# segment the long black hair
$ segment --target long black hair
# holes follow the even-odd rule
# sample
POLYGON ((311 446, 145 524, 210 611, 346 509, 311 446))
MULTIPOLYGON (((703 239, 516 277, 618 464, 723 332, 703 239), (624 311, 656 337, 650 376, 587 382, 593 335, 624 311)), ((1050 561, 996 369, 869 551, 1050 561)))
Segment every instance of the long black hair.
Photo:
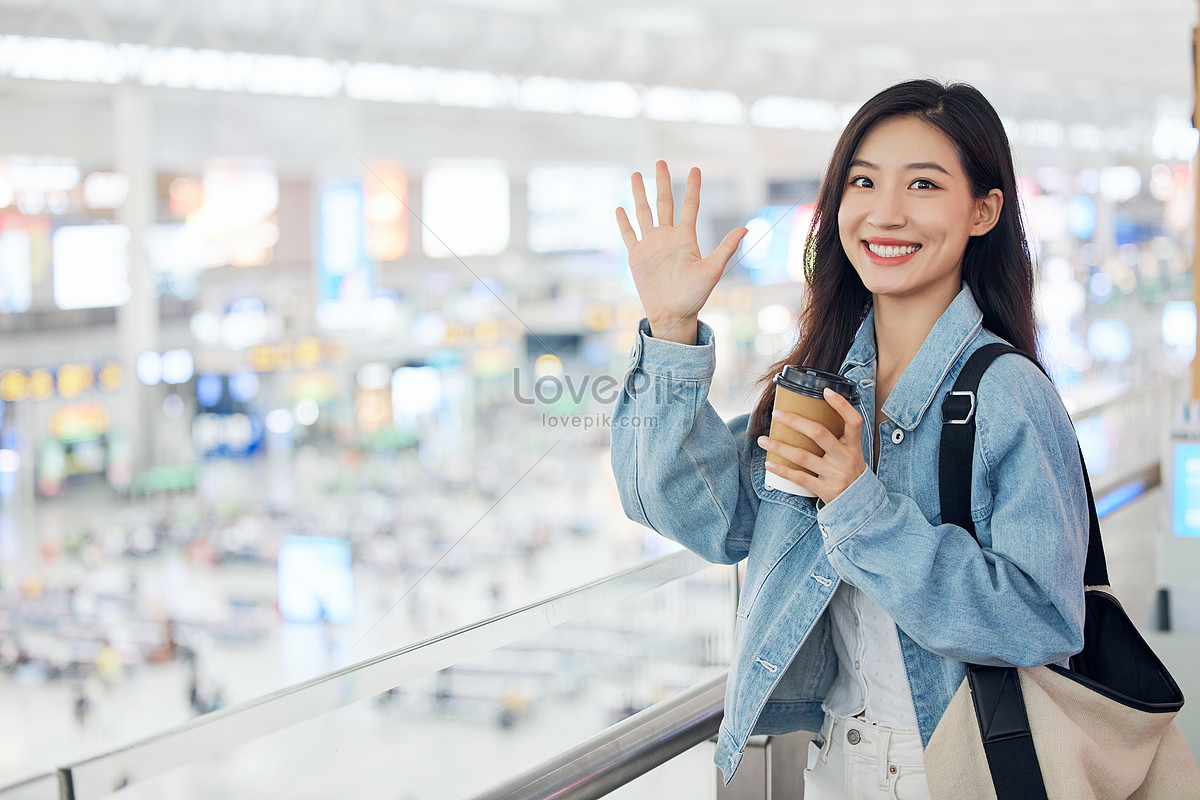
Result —
POLYGON ((977 89, 965 83, 942 84, 925 78, 898 83, 875 95, 858 110, 842 133, 830 158, 805 246, 805 275, 808 285, 799 320, 799 337, 795 349, 777 362, 756 382, 764 386, 747 428, 752 437, 768 433, 776 388, 771 378, 785 366, 801 364, 836 373, 870 307, 872 297, 855 271, 841 244, 837 218, 852 158, 869 130, 882 120, 899 117, 916 117, 942 132, 955 146, 974 199, 984 198, 993 187, 1001 190, 1003 201, 998 221, 987 234, 969 237, 963 257, 963 276, 983 313, 983 325, 1029 355, 1037 357, 1032 297, 1034 285, 1033 266, 1018 207, 1015 174, 1010 146, 998 113, 977 89))

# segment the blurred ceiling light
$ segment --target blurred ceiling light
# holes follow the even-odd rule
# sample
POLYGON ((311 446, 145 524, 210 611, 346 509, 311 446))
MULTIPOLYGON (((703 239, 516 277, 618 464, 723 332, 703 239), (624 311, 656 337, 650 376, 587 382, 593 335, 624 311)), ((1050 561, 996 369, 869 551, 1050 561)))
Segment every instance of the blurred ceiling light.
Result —
POLYGON ((319 416, 319 406, 313 399, 306 398, 297 402, 294 408, 294 416, 295 422, 301 425, 308 426, 314 424, 317 420, 319 416))
POLYGON ((211 346, 218 344, 221 340, 222 326, 221 317, 214 312, 207 310, 201 310, 192 315, 190 322, 190 328, 193 335, 200 344, 211 346))
POLYGON ((229 376, 228 382, 230 396, 234 401, 243 403, 248 402, 257 396, 260 386, 259 380, 255 372, 245 368, 233 371, 229 376))
POLYGON ((762 332, 770 334, 781 334, 788 329, 792 321, 791 311, 785 306, 778 304, 765 306, 759 310, 757 317, 758 326, 762 332))
POLYGON ((780 128, 791 128, 818 131, 834 131, 839 127, 840 121, 838 110, 834 104, 823 100, 781 96, 768 96, 757 99, 750 108, 749 119, 753 124, 765 127, 780 128))
POLYGON ((29 394, 32 399, 37 400, 44 400, 49 398, 53 394, 54 386, 54 380, 52 375, 45 369, 35 369, 29 374, 28 381, 29 394))
POLYGON ((1068 128, 1068 139, 1071 147, 1076 150, 1101 151, 1104 147, 1105 141, 1104 130, 1098 125, 1087 123, 1075 123, 1068 128))
POLYGON ((571 113, 573 110, 571 81, 561 78, 546 76, 531 76, 521 81, 515 106, 520 110, 548 113, 571 113))
POLYGON ((441 315, 433 312, 428 312, 420 315, 415 319, 412 328, 412 334, 417 343, 427 346, 435 346, 441 344, 447 335, 447 323, 441 315))
POLYGON ((156 351, 146 351, 139 356, 136 363, 136 369, 138 380, 147 386, 154 386, 162 381, 162 356, 156 351))
POLYGON ((267 323, 265 305, 257 298, 247 297, 234 300, 220 323, 220 337, 226 346, 232 349, 245 349, 262 341, 267 331, 267 323))
POLYGON ((1188 161, 1196 154, 1198 138, 1200 138, 1200 132, 1191 126, 1191 120, 1182 114, 1178 116, 1161 117, 1155 121, 1151 138, 1151 144, 1155 157, 1162 159, 1174 159, 1188 161))
POLYGON ((427 366, 419 367, 402 367, 395 370, 392 379, 392 392, 393 414, 396 419, 410 418, 419 414, 430 412, 436 408, 441 398, 441 377, 435 368, 427 366))
POLYGON ((114 172, 92 172, 87 175, 83 182, 83 197, 84 205, 91 209, 117 209, 124 203, 128 192, 129 182, 125 176, 114 172))
POLYGON ((563 364, 561 360, 552 354, 547 353, 540 356, 535 360, 534 367, 534 371, 538 378, 549 377, 560 377, 563 373, 563 364))
POLYGON ((1162 163, 1153 165, 1151 172, 1151 177, 1149 189, 1152 196, 1157 200, 1164 203, 1171 195, 1172 179, 1170 167, 1162 163))
POLYGON ((193 377, 194 364, 192 354, 187 349, 175 349, 163 353, 162 360, 162 379, 164 383, 175 385, 185 383, 193 377))
MULTIPOLYGON (((271 54, 43 37, 1 35, 0 40, 0 77, 107 84, 131 82, 153 87, 305 97, 334 97, 344 93, 349 99, 480 108, 512 108, 525 111, 630 118, 642 113, 642 99, 633 85, 624 82, 575 80, 551 76, 521 76, 476 70, 459 70, 271 54)), ((770 127, 825 131, 839 130, 856 108, 851 104, 838 106, 813 98, 767 97, 756 99, 748 115, 752 124, 770 127)), ((1131 152, 1152 142, 1157 157, 1187 160, 1196 150, 1197 136, 1185 114, 1160 118, 1148 143, 1138 127, 1107 128, 1103 133, 1105 150, 1131 152)), ((703 23, 692 9, 663 8, 640 9, 623 22, 645 30, 669 28, 672 37, 703 23)), ((1003 121, 1014 142, 1032 146, 1061 146, 1068 137, 1066 127, 1054 120, 1003 121)), ((745 103, 739 98, 717 97, 693 107, 690 120, 735 125, 745 103)), ((885 69, 902 68, 912 60, 909 52, 897 47, 879 47, 859 53, 859 59, 885 69)), ((1088 127, 1080 132, 1087 146, 1095 142, 1095 131, 1088 127)), ((806 51, 806 45, 786 48, 789 54, 806 51)))
POLYGON ((628 83, 613 81, 576 81, 573 87, 573 104, 575 112, 593 116, 616 118, 634 118, 641 112, 641 100, 636 89, 628 83))
POLYGON ((372 362, 362 365, 357 372, 357 383, 360 388, 366 391, 379 390, 387 388, 391 382, 392 370, 387 364, 380 362, 372 362))
POLYGON ((267 414, 265 421, 267 429, 272 433, 279 435, 285 434, 291 431, 293 427, 293 417, 290 411, 281 408, 279 409, 274 409, 267 414))
POLYGON ((1100 175, 1100 193, 1108 201, 1118 203, 1127 201, 1137 196, 1141 189, 1142 181, 1140 172, 1136 167, 1128 166, 1114 166, 1102 168, 1100 175))

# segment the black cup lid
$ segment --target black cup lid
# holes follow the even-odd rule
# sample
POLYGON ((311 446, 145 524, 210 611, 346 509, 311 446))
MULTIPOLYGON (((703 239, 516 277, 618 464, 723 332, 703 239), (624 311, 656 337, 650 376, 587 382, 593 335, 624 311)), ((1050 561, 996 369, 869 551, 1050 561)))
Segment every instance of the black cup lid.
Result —
POLYGON ((859 401, 859 394, 855 383, 838 374, 806 367, 788 365, 783 368, 782 372, 775 376, 774 381, 777 385, 808 396, 822 397, 824 388, 831 388, 853 403, 859 401))

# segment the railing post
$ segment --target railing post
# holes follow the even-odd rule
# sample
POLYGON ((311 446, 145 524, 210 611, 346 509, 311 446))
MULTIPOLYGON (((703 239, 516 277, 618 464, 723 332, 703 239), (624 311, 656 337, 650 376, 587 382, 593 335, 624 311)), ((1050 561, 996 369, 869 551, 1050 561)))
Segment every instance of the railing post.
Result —
POLYGON ((809 743, 815 737, 815 733, 801 731, 782 735, 756 735, 750 737, 736 774, 728 785, 724 784, 720 768, 716 769, 716 800, 802 800, 804 796, 803 774, 807 764, 809 743))

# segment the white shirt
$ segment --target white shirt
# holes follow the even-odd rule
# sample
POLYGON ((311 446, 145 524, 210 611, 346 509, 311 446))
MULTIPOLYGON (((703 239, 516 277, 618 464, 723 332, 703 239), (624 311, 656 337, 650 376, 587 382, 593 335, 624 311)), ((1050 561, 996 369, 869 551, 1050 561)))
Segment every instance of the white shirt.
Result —
POLYGON ((839 672, 822 708, 834 717, 851 717, 862 713, 865 721, 898 731, 918 731, 918 724, 895 622, 882 608, 854 586, 842 582, 830 602, 833 641, 839 662, 839 672))

